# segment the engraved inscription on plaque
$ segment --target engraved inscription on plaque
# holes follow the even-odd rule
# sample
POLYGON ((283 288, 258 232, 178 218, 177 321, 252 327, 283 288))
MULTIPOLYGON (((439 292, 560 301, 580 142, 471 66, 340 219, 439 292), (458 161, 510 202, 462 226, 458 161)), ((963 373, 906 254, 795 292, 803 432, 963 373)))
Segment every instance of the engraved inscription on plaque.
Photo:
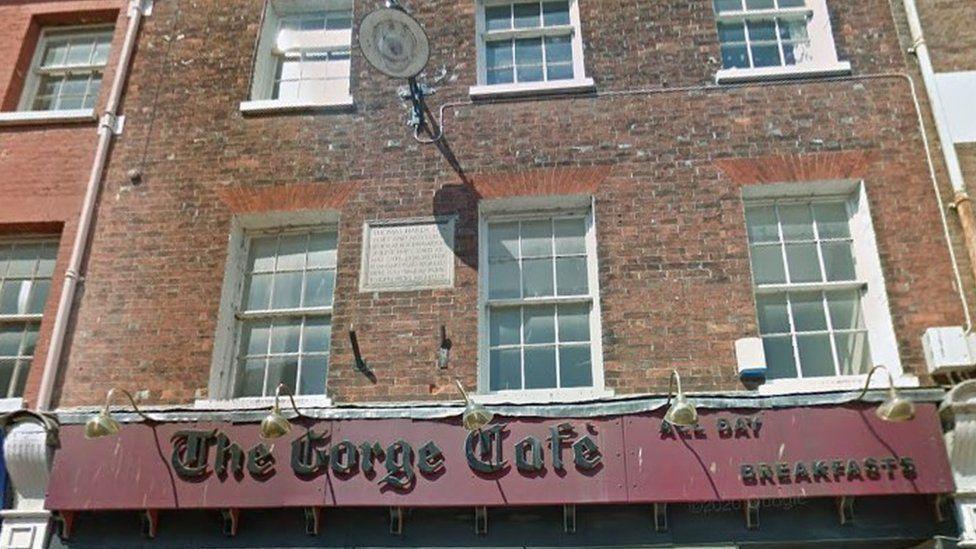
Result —
POLYGON ((360 291, 401 291, 453 287, 454 281, 454 217, 445 218, 414 220, 396 220, 367 223, 364 230, 364 243, 360 287, 360 291))

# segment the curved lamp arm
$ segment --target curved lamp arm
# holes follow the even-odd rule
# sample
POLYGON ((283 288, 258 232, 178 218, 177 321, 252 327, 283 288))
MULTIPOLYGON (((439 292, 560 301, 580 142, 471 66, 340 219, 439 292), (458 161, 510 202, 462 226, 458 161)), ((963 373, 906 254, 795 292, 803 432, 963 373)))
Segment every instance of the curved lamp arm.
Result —
POLYGON ((157 421, 143 412, 142 412, 131 393, 125 389, 117 387, 113 387, 107 394, 105 403, 103 409, 103 413, 108 413, 110 410, 110 406, 113 398, 118 391, 125 395, 133 407, 136 413, 147 421, 157 421))
POLYGON ((681 385, 680 376, 676 370, 672 370, 669 379, 668 395, 668 399, 667 403, 670 404, 673 395, 672 390, 675 384, 677 386, 677 395, 682 394, 682 390, 681 385))
POLYGON ((893 395, 895 392, 895 387, 892 374, 886 366, 882 365, 875 365, 869 372, 865 384, 860 393, 854 400, 857 401, 861 400, 866 394, 870 387, 870 382, 874 373, 880 369, 882 369, 886 372, 889 382, 888 391, 893 395))
POLYGON ((302 417, 306 418, 309 417, 301 413, 295 402, 293 394, 289 387, 285 383, 281 382, 276 388, 274 406, 274 410, 280 412, 280 397, 283 390, 290 401, 290 403, 292 408, 298 417, 302 417))
POLYGON ((455 382, 461 393, 464 400, 466 404, 470 403, 470 399, 466 391, 461 383, 458 379, 455 379, 455 382))

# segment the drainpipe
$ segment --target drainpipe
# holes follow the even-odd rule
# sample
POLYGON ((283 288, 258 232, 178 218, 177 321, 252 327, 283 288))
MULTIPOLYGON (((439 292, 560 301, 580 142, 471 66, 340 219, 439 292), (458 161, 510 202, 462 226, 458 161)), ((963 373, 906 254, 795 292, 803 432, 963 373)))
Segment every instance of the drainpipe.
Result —
POLYGON ((971 200, 967 192, 962 172, 954 144, 950 132, 945 110, 936 84, 934 71, 918 13, 915 0, 903 0, 914 50, 917 57, 925 88, 929 99, 940 144, 954 194, 952 206, 956 209, 963 232, 964 240, 974 277, 976 277, 976 221, 971 200))
POLYGON ((103 173, 107 164, 111 145, 119 124, 118 109, 141 22, 146 10, 142 0, 128 0, 128 25, 104 113, 100 120, 98 130, 99 139, 89 177, 68 267, 65 272, 64 281, 56 314, 50 342, 47 353, 36 406, 37 410, 48 410, 51 404, 54 385, 58 372, 70 316, 82 265, 91 233, 95 206, 100 193, 103 173))

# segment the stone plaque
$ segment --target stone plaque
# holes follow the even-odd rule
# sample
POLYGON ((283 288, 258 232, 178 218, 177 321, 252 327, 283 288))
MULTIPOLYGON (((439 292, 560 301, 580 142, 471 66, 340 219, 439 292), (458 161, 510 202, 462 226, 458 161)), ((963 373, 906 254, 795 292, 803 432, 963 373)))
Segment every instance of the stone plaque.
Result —
POLYGON ((454 281, 454 217, 366 222, 364 231, 363 258, 360 285, 360 291, 401 291, 453 287, 454 281))

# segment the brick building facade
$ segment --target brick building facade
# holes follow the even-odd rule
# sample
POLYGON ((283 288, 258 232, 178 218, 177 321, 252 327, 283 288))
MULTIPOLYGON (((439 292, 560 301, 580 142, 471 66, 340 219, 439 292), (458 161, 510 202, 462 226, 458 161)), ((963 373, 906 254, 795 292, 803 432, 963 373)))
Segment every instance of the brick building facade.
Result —
MULTIPOLYGON (((322 29, 335 43, 295 62, 348 71, 348 79, 322 101, 283 101, 289 50, 270 48, 285 68, 267 72, 268 43, 295 29, 276 20, 318 24, 284 0, 159 0, 142 23, 124 97, 125 128, 117 138, 106 170, 65 351, 55 380, 54 405, 67 427, 115 386, 139 393, 139 404, 173 421, 188 421, 185 414, 242 413, 269 400, 285 377, 305 411, 457 401, 456 378, 483 402, 509 404, 507 416, 534 415, 533 405, 601 406, 634 398, 667 395, 673 369, 689 392, 732 399, 770 398, 770 407, 846 406, 873 365, 884 365, 922 403, 941 393, 927 369, 921 336, 928 328, 969 325, 963 298, 972 299, 971 267, 952 211, 944 228, 939 210, 953 192, 939 158, 925 154, 931 123, 904 27, 904 13, 885 0, 752 0, 728 9, 728 0, 596 1, 544 2, 494 28, 505 2, 405 2, 430 39, 430 61, 418 79, 435 90, 425 99, 444 136, 437 144, 420 143, 405 124, 410 104, 397 94, 406 81, 386 78, 368 64, 357 46, 361 20, 380 3, 328 1, 322 29), (453 219, 451 283, 435 289, 362 291, 367 233, 385 222, 453 219), (556 381, 534 378, 538 391, 512 390, 493 321, 515 306, 520 312, 516 386, 530 385, 530 311, 545 309, 561 332, 563 311, 583 311, 590 329, 582 340, 546 342, 556 381), (311 352, 305 335, 297 336, 300 374, 288 374, 268 349, 257 390, 250 386, 243 331, 265 327, 271 335, 281 318, 301 318, 297 334, 326 325, 327 342, 311 352), (249 308, 258 277, 281 277, 282 248, 294 234, 303 235, 300 304, 249 308), (493 235, 509 228, 516 219, 521 295, 493 302, 493 235), (545 220, 553 271, 536 301, 529 300, 527 228, 521 220, 545 220), (537 39, 547 86, 503 81, 522 78, 519 49, 537 39), (765 351, 766 381, 740 373, 739 340, 765 351), (327 306, 304 307, 313 273, 334 279, 327 306), (560 289, 571 260, 581 261, 585 291, 566 297, 560 289), (273 275, 259 270, 259 244, 273 238, 273 275), (812 297, 824 326, 802 327, 801 310, 812 297), (575 244, 560 244, 559 222, 586 228, 575 244), (784 252, 771 275, 761 263, 769 245, 784 252), (853 321, 836 312, 834 299, 853 299, 853 321), (438 365, 442 326, 451 342, 449 361, 438 365), (370 374, 358 368, 349 332, 354 331, 370 374), (759 42, 763 16, 772 27, 771 50, 759 42), (497 60, 496 48, 510 43, 513 67, 497 60), (313 265, 312 254, 334 252, 335 262, 313 265), (584 380, 571 386, 572 368, 582 364, 584 380), (519 28, 519 17, 536 18, 530 33, 519 28), (571 85, 559 86, 559 70, 571 71, 571 85), (555 52, 576 48, 564 66, 555 52), (335 245, 312 246, 335 233, 335 245), (560 257, 559 246, 581 247, 560 257)), ((0 213, 0 232, 61 231, 53 288, 59 285, 96 132, 93 119, 0 129, 3 150, 0 213)), ((0 25, 0 87, 8 107, 28 56, 24 27, 86 22, 38 14, 77 10, 104 23, 126 16, 118 2, 17 3, 0 25)), ((51 292, 24 398, 36 398, 56 295, 51 292)), ((877 541, 891 535, 904 545, 948 528, 916 517, 920 531, 896 533, 869 525, 854 535, 877 541)), ((938 45, 945 70, 971 70, 959 41, 938 45)), ((954 24, 965 18, 922 5, 923 19, 954 24)), ((117 23, 107 67, 113 67, 125 24, 117 23)), ((97 538, 82 536, 76 547, 95 546, 97 538)), ((716 408, 749 408, 729 400, 716 408)))

